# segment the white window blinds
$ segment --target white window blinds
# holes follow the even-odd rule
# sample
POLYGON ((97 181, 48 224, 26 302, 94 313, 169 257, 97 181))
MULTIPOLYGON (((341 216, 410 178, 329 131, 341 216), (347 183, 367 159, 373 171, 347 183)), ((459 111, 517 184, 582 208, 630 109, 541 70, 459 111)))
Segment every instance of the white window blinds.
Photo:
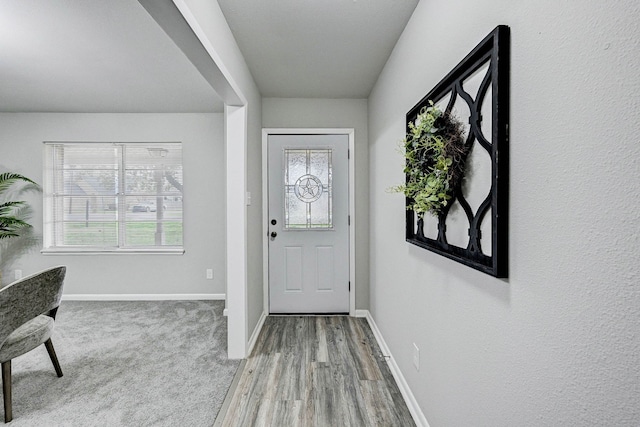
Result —
POLYGON ((46 142, 45 147, 44 219, 44 250, 108 251, 181 250, 183 246, 183 206, 182 143, 78 143, 46 142))

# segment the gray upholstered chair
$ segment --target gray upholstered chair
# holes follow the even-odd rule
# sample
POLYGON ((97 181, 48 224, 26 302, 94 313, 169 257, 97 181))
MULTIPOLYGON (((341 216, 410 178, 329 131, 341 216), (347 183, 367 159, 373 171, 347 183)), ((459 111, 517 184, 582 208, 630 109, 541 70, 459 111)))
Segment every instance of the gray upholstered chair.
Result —
POLYGON ((0 360, 2 368, 2 376, 4 401, 5 423, 12 421, 11 370, 11 359, 26 353, 44 343, 59 378, 63 375, 55 353, 51 339, 54 321, 60 302, 66 267, 58 266, 29 276, 16 281, 0 290, 0 360))

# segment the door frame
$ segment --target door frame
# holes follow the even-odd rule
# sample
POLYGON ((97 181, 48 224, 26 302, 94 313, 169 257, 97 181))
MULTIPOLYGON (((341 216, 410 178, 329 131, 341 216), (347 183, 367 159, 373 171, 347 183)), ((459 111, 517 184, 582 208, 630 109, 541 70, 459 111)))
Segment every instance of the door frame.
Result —
POLYGON ((349 232, 349 279, 350 283, 349 302, 349 316, 355 316, 355 298, 357 286, 355 274, 355 231, 356 227, 355 204, 355 128, 263 128, 262 133, 262 190, 263 222, 262 226, 263 238, 263 308, 265 315, 269 315, 269 268, 268 223, 269 219, 268 212, 268 135, 348 135, 348 200, 350 221, 349 232))

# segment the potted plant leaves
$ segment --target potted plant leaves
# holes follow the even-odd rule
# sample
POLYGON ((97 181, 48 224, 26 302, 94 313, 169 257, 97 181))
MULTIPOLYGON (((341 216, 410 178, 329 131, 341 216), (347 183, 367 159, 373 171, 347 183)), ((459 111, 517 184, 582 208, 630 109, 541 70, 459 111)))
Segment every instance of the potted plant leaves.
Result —
POLYGON ((39 240, 32 232, 32 227, 29 221, 31 214, 31 208, 26 201, 12 200, 12 196, 19 195, 28 190, 40 190, 40 187, 32 180, 22 175, 16 173, 6 172, 0 174, 0 280, 3 272, 9 269, 11 264, 17 259, 37 244, 39 240), (8 190, 20 182, 27 184, 22 187, 18 188, 15 193, 8 194, 8 190))

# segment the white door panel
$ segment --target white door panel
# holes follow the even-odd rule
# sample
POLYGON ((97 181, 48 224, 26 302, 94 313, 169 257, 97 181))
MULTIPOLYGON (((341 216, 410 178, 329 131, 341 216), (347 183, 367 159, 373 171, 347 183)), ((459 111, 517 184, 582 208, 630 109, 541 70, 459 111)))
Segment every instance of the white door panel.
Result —
POLYGON ((349 311, 348 157, 348 135, 268 135, 269 225, 269 299, 270 313, 345 313, 349 311))

